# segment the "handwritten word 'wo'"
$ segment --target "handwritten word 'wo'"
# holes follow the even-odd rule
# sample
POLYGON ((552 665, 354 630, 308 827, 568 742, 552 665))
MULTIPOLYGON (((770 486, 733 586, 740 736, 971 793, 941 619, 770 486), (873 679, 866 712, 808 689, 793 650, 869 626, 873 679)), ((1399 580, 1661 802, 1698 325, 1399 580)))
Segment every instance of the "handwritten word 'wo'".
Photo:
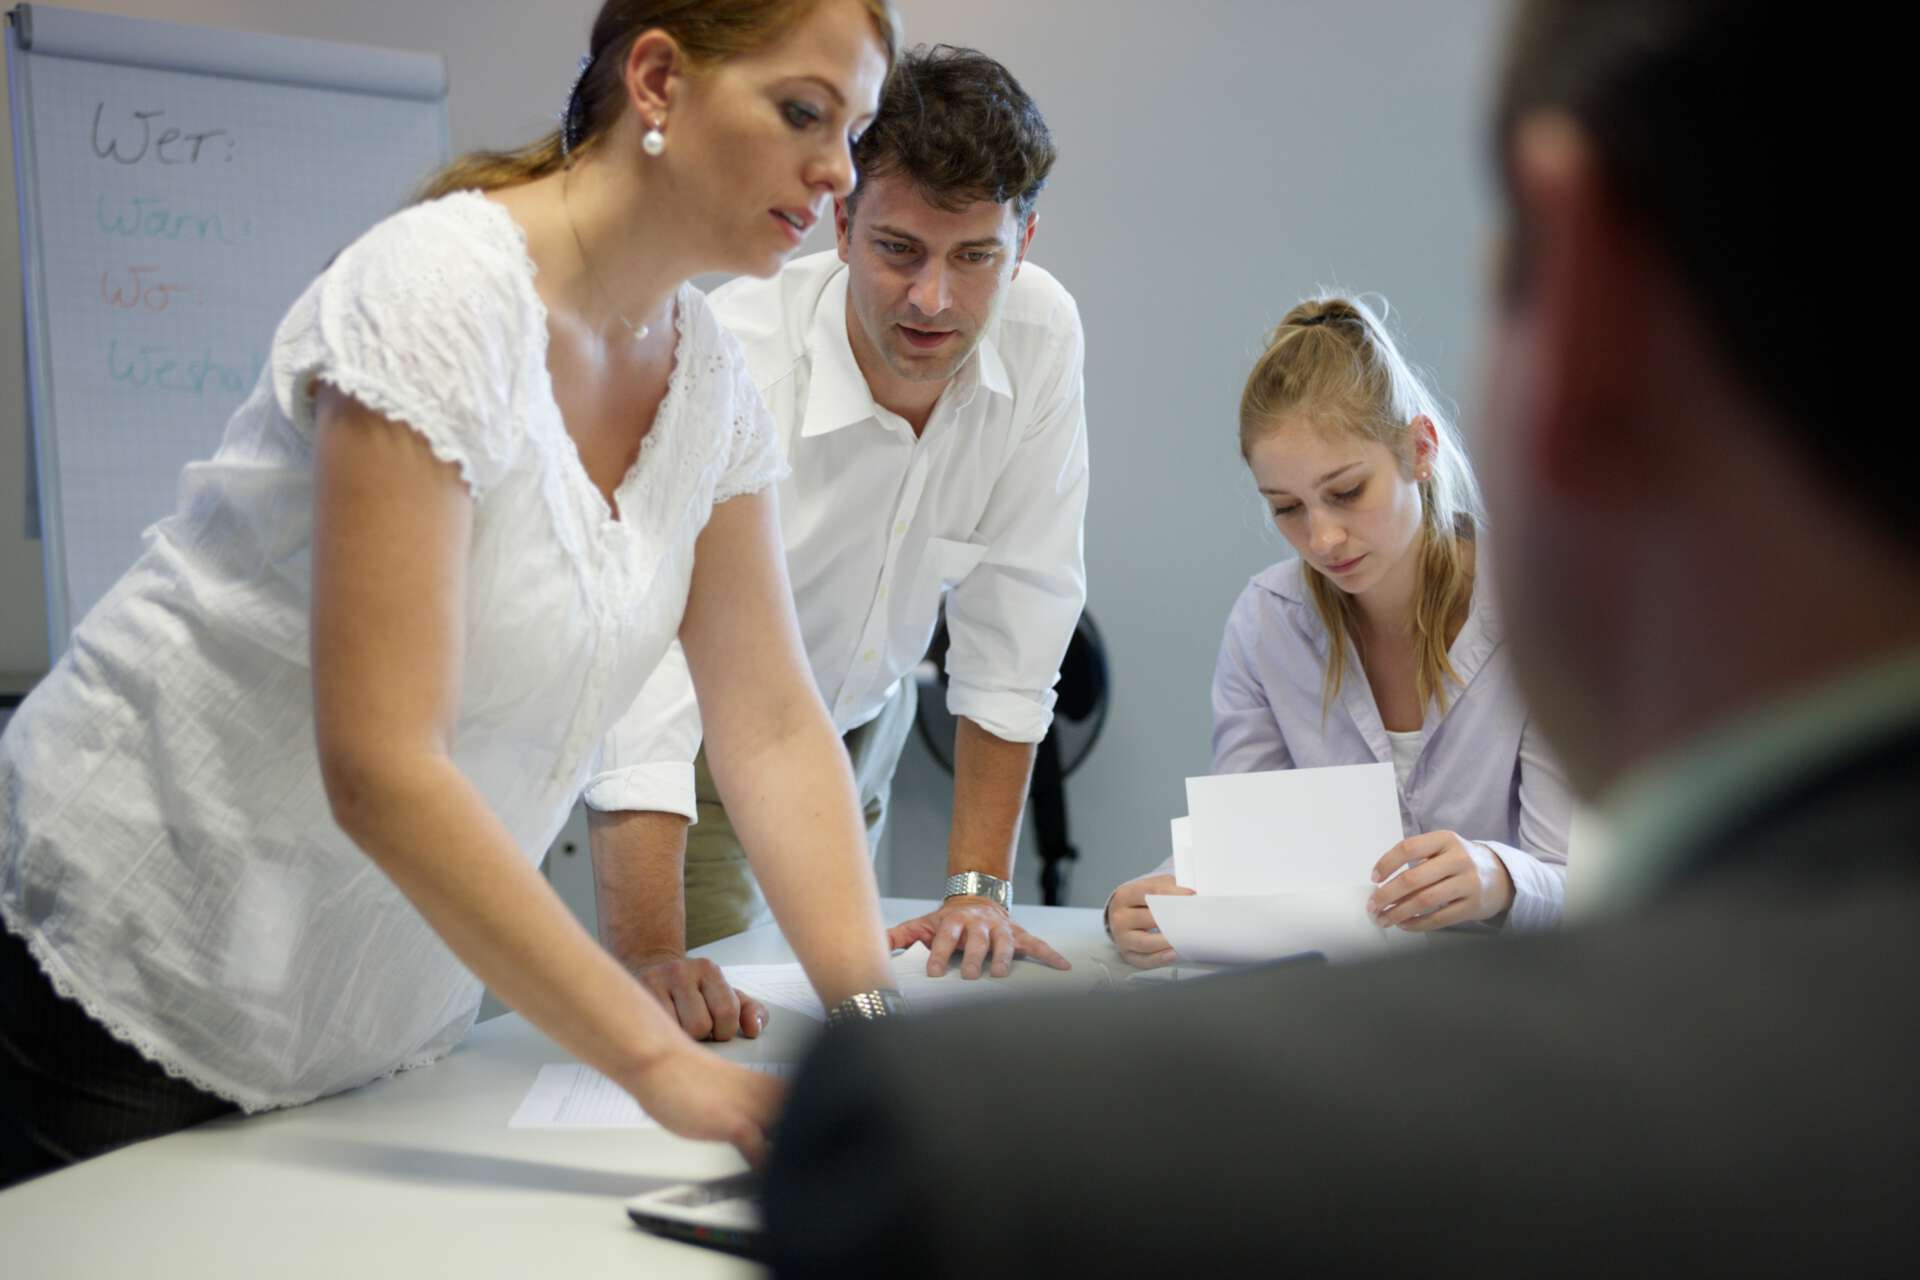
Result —
POLYGON ((191 285, 152 279, 152 275, 161 268, 148 265, 127 267, 123 278, 108 270, 101 273, 101 298, 108 306, 128 310, 143 310, 156 313, 166 312, 177 298, 197 298, 197 292, 191 285))

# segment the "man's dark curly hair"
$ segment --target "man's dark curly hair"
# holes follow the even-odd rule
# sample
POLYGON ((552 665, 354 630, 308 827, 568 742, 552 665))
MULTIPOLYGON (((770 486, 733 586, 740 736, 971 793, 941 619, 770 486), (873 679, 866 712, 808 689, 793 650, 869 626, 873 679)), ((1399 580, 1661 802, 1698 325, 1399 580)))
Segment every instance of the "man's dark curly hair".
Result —
MULTIPOLYGON (((905 175, 935 207, 954 211, 975 200, 1012 201, 1022 223, 1031 212, 1057 157, 1051 135, 1036 105, 1005 67, 977 50, 944 45, 917 47, 901 55, 883 90, 876 118, 853 148, 862 184, 869 177, 905 175)), ((862 191, 857 187, 847 204, 851 212, 862 191)))

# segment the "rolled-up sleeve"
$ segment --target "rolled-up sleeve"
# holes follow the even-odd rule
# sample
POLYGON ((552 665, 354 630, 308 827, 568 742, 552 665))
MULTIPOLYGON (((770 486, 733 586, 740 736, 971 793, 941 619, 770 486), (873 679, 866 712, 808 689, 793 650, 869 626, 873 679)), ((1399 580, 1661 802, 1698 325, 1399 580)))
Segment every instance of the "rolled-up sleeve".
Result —
POLYGON ((691 820, 697 819, 693 762, 700 745, 702 728, 693 686, 681 645, 675 641, 634 702, 601 743, 595 770, 582 795, 588 806, 599 811, 649 811, 677 813, 691 820))
POLYGON ((1295 767, 1279 723, 1256 668, 1257 648, 1261 633, 1260 606, 1262 591, 1250 583, 1230 614, 1217 658, 1212 687, 1212 772, 1217 775, 1289 769, 1295 767))
POLYGON ((1061 662, 1086 600, 1083 530, 1089 479, 1083 380, 1084 343, 1077 314, 1070 311, 1072 337, 1032 425, 1022 436, 993 490, 975 535, 989 547, 979 564, 953 587, 947 599, 949 710, 1008 742, 1038 742, 1050 726, 1061 662))
POLYGON ((1519 847, 1492 841, 1484 842, 1504 863, 1514 887, 1514 898, 1506 919, 1506 928, 1520 930, 1548 929, 1560 924, 1564 905, 1568 839, 1574 806, 1571 789, 1558 761, 1547 746, 1531 718, 1522 730, 1518 759, 1519 847))

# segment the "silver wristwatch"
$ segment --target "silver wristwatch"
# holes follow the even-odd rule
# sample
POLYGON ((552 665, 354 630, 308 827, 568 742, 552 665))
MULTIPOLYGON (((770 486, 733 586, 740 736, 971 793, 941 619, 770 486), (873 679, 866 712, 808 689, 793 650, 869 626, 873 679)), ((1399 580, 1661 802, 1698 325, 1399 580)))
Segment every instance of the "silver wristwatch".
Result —
POLYGON ((831 1026, 854 1021, 872 1021, 907 1013, 907 1001, 898 991, 889 987, 853 994, 827 1012, 827 1024, 831 1026))
POLYGON ((1012 903, 1012 886, 1010 881, 976 871, 969 871, 949 876, 945 883, 944 897, 949 898, 957 896, 977 896, 989 898, 1005 909, 1010 911, 1012 903))

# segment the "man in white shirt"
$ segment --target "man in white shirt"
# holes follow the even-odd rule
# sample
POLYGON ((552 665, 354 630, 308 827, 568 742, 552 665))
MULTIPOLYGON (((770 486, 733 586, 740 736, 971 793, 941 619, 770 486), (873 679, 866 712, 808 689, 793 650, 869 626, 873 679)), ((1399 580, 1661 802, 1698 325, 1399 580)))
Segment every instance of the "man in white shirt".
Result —
MULTIPOLYGON (((1004 974, 1018 953, 1066 968, 1065 959, 1010 921, 1012 863, 1036 746, 1050 724, 1059 665, 1085 600, 1082 532, 1088 475, 1082 386, 1083 334, 1073 298, 1048 274, 1024 260, 1038 221, 1033 208, 1056 154, 1039 111, 1004 67, 977 52, 942 46, 903 55, 872 126, 855 147, 861 185, 835 212, 838 250, 797 260, 771 280, 738 279, 713 293, 714 310, 742 341, 751 373, 775 418, 793 471, 779 491, 783 534, 803 639, 820 691, 844 737, 874 842, 884 821, 891 778, 913 718, 913 672, 926 652, 944 596, 950 645, 948 704, 958 723, 946 899, 936 911, 892 929, 894 946, 926 942, 934 975, 958 959, 964 978, 1004 974)), ((683 950, 756 924, 765 908, 702 755, 691 769, 699 718, 683 668, 666 665, 608 745, 588 794, 603 940, 698 1035, 756 1034, 766 1011, 734 995, 711 962, 685 960, 683 950)))

